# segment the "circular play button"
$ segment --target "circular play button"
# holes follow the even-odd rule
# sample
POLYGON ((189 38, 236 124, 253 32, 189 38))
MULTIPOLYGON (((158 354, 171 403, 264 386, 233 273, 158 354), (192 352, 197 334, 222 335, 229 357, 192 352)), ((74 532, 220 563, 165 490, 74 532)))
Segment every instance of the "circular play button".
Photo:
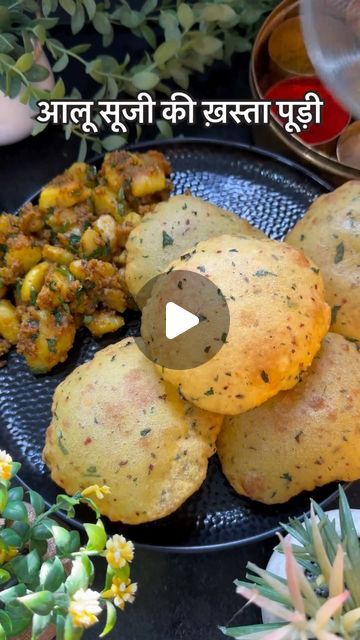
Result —
POLYGON ((136 338, 136 342, 145 355, 155 363, 169 369, 191 369, 204 364, 218 353, 227 340, 230 322, 229 310, 223 292, 206 277, 191 271, 176 270, 160 275, 148 282, 138 294, 136 300, 142 311, 141 337, 136 338))

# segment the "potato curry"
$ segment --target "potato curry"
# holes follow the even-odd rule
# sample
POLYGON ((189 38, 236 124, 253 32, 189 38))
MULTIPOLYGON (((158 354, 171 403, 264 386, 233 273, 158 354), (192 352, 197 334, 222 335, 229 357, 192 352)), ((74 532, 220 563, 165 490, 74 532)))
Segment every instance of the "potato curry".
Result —
POLYGON ((48 371, 58 363, 65 360, 74 340, 77 328, 84 326, 95 336, 116 331, 124 325, 123 313, 129 304, 123 273, 126 257, 125 246, 128 235, 144 214, 150 211, 159 202, 168 198, 171 186, 169 179, 171 166, 163 155, 155 150, 140 154, 123 151, 116 151, 106 155, 99 171, 85 163, 77 162, 42 189, 38 204, 26 203, 17 216, 4 213, 0 216, 0 359, 14 344, 36 374, 48 371))

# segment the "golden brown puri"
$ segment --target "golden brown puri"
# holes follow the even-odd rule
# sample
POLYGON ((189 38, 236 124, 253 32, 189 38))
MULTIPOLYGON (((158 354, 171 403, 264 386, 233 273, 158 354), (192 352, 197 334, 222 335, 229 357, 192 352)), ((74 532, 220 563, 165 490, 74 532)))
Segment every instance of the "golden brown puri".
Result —
POLYGON ((287 236, 286 241, 304 251, 306 255, 315 260, 321 271, 325 285, 325 293, 327 301, 332 306, 332 321, 331 330, 345 336, 360 340, 360 181, 353 181, 345 184, 333 192, 325 195, 316 200, 304 217, 287 236))
POLYGON ((236 235, 241 234, 246 234, 261 238, 266 237, 263 233, 233 213, 229 212, 199 198, 187 195, 179 195, 170 198, 167 202, 159 203, 154 211, 143 217, 138 227, 131 232, 126 245, 127 253, 127 260, 125 278, 129 290, 134 297, 150 279, 164 272, 169 263, 176 259, 189 248, 194 246, 200 241, 224 234, 236 235))
POLYGON ((291 390, 280 394, 259 407, 245 414, 226 418, 217 445, 224 474, 237 492, 267 504, 282 503, 304 490, 311 490, 332 481, 348 481, 360 478, 359 444, 360 440, 360 352, 356 344, 337 334, 330 333, 325 339, 321 350, 300 383, 291 390))
POLYGON ((55 482, 71 494, 93 484, 108 485, 112 492, 99 503, 100 512, 112 520, 136 524, 161 518, 173 512, 200 487, 206 476, 209 457, 214 453, 216 440, 224 417, 202 411, 181 399, 176 389, 158 377, 154 366, 139 350, 133 339, 126 339, 97 353, 92 361, 77 368, 55 390, 52 409, 52 421, 48 429, 43 457, 55 482))
MULTIPOLYGON (((230 315, 230 330, 223 347, 209 362, 192 370, 164 370, 163 375, 166 380, 177 386, 185 398, 203 409, 224 414, 239 414, 261 404, 279 392, 293 387, 297 382, 302 371, 309 367, 328 330, 330 319, 330 310, 324 299, 322 280, 317 268, 301 252, 286 244, 270 240, 261 240, 244 236, 232 237, 226 235, 199 243, 189 254, 186 260, 179 260, 172 263, 172 269, 199 272, 220 288, 227 301, 230 315)), ((142 334, 147 343, 150 338, 146 333, 146 325, 143 319, 142 334)))

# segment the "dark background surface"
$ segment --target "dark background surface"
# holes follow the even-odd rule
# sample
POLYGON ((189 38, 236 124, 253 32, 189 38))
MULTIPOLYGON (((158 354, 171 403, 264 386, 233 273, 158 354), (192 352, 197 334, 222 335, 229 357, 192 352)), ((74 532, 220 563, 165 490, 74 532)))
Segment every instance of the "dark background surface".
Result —
MULTIPOLYGON (((226 625, 243 604, 235 593, 234 580, 245 576, 247 561, 252 561, 264 567, 277 540, 273 538, 267 541, 229 551, 189 555, 176 555, 138 549, 133 566, 133 579, 139 582, 139 590, 135 605, 128 605, 124 614, 120 613, 117 628, 107 637, 111 640, 119 638, 123 640, 213 640, 223 637, 216 625, 226 625)), ((77 158, 77 142, 65 142, 61 129, 49 128, 40 136, 0 149, 0 210, 13 211, 51 178, 77 158)), ((246 98, 250 96, 248 81, 248 57, 244 55, 235 57, 231 68, 217 67, 204 77, 194 77, 189 92, 197 98, 246 98)), ((175 132, 186 135, 213 137, 240 142, 253 143, 252 133, 248 128, 232 126, 204 129, 195 126, 175 132)), ((260 619, 254 607, 247 607, 232 620, 232 626, 256 622, 260 619)), ((360 507, 360 490, 358 484, 354 484, 349 491, 350 504, 355 507, 360 507)), ((92 628, 85 636, 90 640, 96 640, 101 626, 92 628)), ((270 146, 265 137, 260 140, 262 146, 270 146)), ((147 131, 145 137, 150 138, 153 132, 147 131)), ((98 563, 100 575, 104 568, 98 563)), ((102 588, 100 582, 93 587, 102 588)))

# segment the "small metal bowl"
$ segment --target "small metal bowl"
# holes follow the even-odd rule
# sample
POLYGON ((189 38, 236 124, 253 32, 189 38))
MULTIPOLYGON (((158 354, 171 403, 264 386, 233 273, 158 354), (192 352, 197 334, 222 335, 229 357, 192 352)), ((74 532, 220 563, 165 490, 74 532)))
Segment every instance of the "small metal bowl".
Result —
MULTIPOLYGON (((284 0, 270 15, 264 23, 258 34, 253 47, 250 68, 250 84, 253 97, 257 100, 263 99, 266 93, 279 79, 273 72, 273 65, 269 53, 268 45, 270 37, 276 28, 287 19, 299 16, 300 10, 300 2, 292 0, 284 0)), ((331 156, 313 147, 307 146, 295 137, 286 133, 281 125, 271 116, 270 127, 277 143, 291 150, 292 154, 299 159, 307 166, 312 165, 321 171, 322 175, 337 185, 347 180, 360 178, 360 171, 345 165, 339 161, 335 155, 331 156)))

